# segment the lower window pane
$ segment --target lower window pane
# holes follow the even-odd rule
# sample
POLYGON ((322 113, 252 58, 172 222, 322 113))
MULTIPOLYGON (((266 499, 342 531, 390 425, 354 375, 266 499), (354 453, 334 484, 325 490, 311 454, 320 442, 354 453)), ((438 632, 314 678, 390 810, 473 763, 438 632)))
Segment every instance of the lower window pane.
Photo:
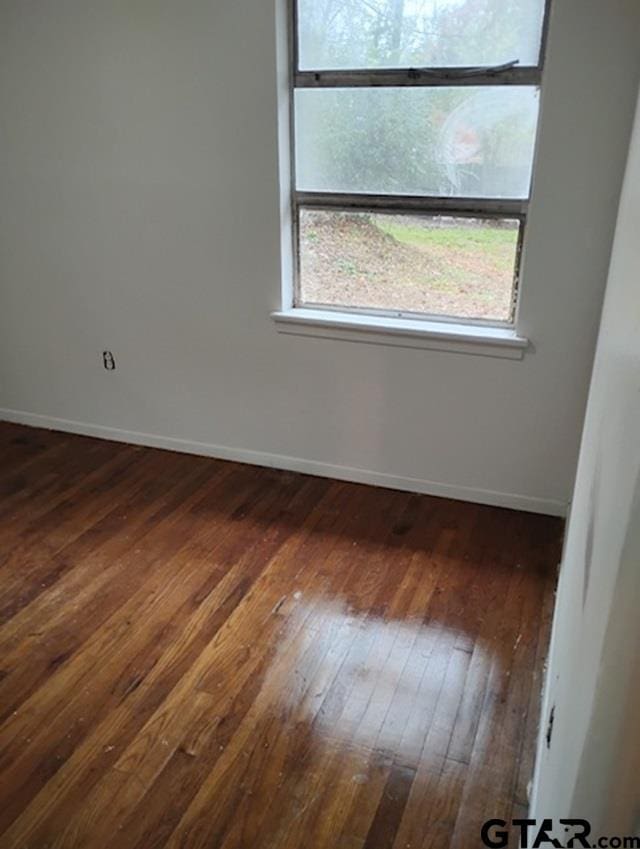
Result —
POLYGON ((322 211, 303 209, 300 213, 299 230, 300 274, 297 304, 415 313, 509 322, 513 317, 513 292, 518 249, 519 222, 515 220, 322 211))

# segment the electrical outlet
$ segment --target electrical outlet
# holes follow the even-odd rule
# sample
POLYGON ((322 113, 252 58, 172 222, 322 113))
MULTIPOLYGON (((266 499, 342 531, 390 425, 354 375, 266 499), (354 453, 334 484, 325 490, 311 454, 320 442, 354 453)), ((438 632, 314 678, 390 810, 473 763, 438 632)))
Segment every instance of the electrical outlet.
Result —
POLYGON ((113 371, 116 367, 114 355, 111 351, 105 350, 102 355, 103 359, 103 363, 105 370, 109 371, 113 371))

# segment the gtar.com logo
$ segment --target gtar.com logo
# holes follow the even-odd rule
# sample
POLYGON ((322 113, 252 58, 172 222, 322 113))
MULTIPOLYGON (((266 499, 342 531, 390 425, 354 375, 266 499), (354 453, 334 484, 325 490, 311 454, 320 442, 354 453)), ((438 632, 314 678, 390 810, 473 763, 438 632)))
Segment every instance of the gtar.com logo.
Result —
MULTIPOLYGON (((547 817, 540 822, 533 819, 513 819, 510 824, 518 830, 520 843, 516 844, 523 849, 543 849, 548 846, 557 849, 577 849, 581 847, 585 849, 640 849, 640 837, 622 836, 599 837, 595 841, 590 838, 592 828, 590 823, 583 819, 560 819, 555 821, 547 817)), ((481 830, 482 845, 491 849, 506 849, 509 844, 510 833, 506 821, 499 819, 492 819, 485 822, 481 830)))

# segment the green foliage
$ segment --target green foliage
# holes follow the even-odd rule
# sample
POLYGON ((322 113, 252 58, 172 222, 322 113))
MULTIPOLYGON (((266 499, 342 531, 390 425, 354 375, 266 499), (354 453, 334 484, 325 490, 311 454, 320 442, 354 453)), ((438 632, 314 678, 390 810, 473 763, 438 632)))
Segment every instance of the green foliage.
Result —
POLYGON ((536 62, 536 36, 539 30, 543 5, 542 0, 299 0, 299 18, 302 67, 314 69, 368 67, 418 67, 456 65, 489 65, 517 59, 526 64, 536 62))

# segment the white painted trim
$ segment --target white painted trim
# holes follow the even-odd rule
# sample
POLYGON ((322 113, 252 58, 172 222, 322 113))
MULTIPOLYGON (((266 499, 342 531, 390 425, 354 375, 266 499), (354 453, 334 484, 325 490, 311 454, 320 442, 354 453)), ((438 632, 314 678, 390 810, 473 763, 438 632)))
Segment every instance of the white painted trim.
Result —
POLYGON ((339 465, 330 464, 314 460, 188 440, 172 437, 125 430, 95 424, 85 423, 22 411, 0 408, 0 420, 116 441, 274 468, 324 477, 453 499, 550 515, 565 516, 567 503, 556 499, 535 497, 448 484, 339 465))
POLYGON ((279 332, 296 335, 309 335, 318 337, 404 347, 430 349, 521 360, 530 344, 528 339, 519 335, 513 328, 466 324, 434 320, 403 318, 298 307, 273 312, 271 315, 279 332))

